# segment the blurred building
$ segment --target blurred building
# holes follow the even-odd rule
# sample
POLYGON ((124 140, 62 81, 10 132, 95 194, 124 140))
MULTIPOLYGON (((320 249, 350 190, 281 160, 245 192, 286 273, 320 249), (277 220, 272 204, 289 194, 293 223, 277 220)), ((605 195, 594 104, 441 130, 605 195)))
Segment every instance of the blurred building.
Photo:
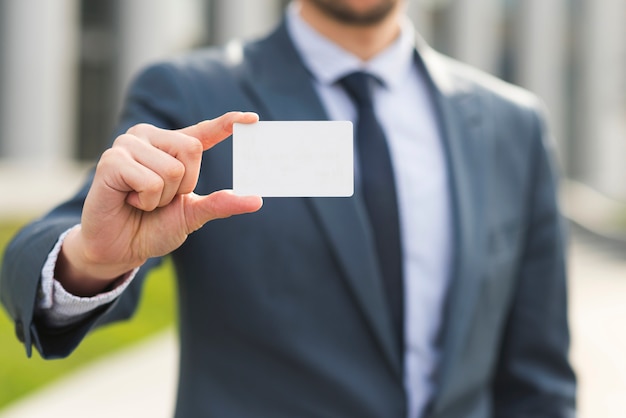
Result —
MULTIPOLYGON (((285 0, 0 0, 0 160, 46 167, 71 161, 95 159, 110 140, 109 135, 124 90, 133 74, 145 64, 192 47, 223 43, 235 37, 252 37, 264 32, 280 20, 285 0)), ((619 0, 411 0, 410 14, 421 34, 437 49, 536 92, 546 102, 561 164, 568 176, 580 180, 609 195, 626 200, 626 32, 626 1, 619 0)))

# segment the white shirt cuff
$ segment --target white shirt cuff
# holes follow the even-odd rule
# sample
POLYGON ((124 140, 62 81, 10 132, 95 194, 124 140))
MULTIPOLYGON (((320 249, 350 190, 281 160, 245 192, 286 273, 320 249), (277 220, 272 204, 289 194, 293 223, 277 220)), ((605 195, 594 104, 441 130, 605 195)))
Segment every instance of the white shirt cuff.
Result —
POLYGON ((83 319, 96 309, 115 300, 128 286, 136 275, 139 268, 134 269, 118 280, 114 289, 91 297, 82 297, 76 296, 66 291, 58 280, 54 278, 55 267, 62 244, 69 232, 79 226, 77 225, 63 233, 49 254, 41 272, 40 291, 36 307, 38 315, 43 319, 48 326, 61 327, 76 323, 83 319))

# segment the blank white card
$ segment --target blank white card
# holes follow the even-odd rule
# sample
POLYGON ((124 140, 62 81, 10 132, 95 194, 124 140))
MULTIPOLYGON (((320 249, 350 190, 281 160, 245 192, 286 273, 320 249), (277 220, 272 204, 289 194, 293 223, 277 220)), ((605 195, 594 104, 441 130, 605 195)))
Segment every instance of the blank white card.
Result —
POLYGON ((352 197, 354 186, 353 127, 350 121, 262 121, 252 124, 235 124, 233 132, 233 190, 238 195, 258 195, 266 197, 352 197))

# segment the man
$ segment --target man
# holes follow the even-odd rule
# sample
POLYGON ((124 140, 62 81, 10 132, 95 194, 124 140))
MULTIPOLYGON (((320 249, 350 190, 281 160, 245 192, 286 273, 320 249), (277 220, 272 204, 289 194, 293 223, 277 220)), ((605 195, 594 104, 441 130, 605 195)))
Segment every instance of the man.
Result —
POLYGON ((178 276, 181 350, 177 417, 574 417, 576 383, 567 359, 568 335, 563 244, 543 121, 533 96, 440 56, 418 40, 405 20, 403 0, 301 0, 290 6, 285 21, 266 39, 239 47, 202 51, 147 69, 131 87, 113 146, 103 154, 91 180, 78 195, 23 231, 9 247, 2 273, 2 298, 29 353, 32 343, 46 357, 67 356, 91 328, 133 314, 143 277, 155 258, 172 253, 178 276), (354 198, 266 199, 263 204, 258 196, 241 197, 220 189, 230 188, 231 148, 220 141, 231 133, 233 122, 254 123, 258 117, 251 113, 225 113, 233 108, 254 111, 264 120, 352 119, 357 127, 357 185, 354 198), (369 104, 364 106, 345 76, 356 72, 370 91, 369 104), (375 198, 392 190, 396 194, 380 229, 375 198), (365 155, 366 139, 376 132, 386 143, 377 159, 365 155), (384 176, 386 153, 394 168, 390 178, 371 198, 369 184, 384 176), (400 271, 400 287, 389 278, 400 271), (397 228, 399 233, 380 240, 382 235, 397 228))

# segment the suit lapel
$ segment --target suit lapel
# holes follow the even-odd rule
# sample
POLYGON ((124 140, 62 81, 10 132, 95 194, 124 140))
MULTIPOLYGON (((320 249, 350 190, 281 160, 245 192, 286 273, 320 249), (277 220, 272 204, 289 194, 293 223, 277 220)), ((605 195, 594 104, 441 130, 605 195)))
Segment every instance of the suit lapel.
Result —
POLYGON ((438 115, 449 167, 451 200, 453 207, 453 228, 454 262, 441 335, 442 349, 441 368, 439 372, 438 389, 433 406, 444 403, 456 368, 469 330, 472 326, 473 316, 481 287, 480 264, 485 261, 484 244, 486 237, 485 211, 488 162, 491 158, 488 154, 493 147, 486 146, 491 137, 481 115, 484 105, 477 94, 472 94, 471 87, 451 78, 449 64, 423 44, 420 48, 421 62, 430 78, 432 95, 438 115))
POLYGON ((384 294, 372 237, 365 220, 365 214, 361 200, 357 198, 345 199, 323 198, 313 198, 310 202, 316 213, 338 258, 339 263, 356 300, 361 308, 380 344, 381 348, 397 376, 401 378, 403 374, 402 365, 402 348, 397 346, 396 339, 393 335, 390 313, 384 294))
MULTIPOLYGON (((402 370, 401 348, 396 346, 391 326, 391 319, 384 295, 371 234, 365 220, 363 203, 356 193, 353 198, 308 198, 309 207, 322 228, 336 257, 357 304, 363 312, 381 349, 393 370, 401 378, 402 370)), ((243 88, 259 110, 261 120, 329 120, 327 115, 315 90, 309 73, 289 39, 284 22, 273 35, 260 43, 251 45, 245 52, 246 59, 241 66, 236 66, 243 88)))

